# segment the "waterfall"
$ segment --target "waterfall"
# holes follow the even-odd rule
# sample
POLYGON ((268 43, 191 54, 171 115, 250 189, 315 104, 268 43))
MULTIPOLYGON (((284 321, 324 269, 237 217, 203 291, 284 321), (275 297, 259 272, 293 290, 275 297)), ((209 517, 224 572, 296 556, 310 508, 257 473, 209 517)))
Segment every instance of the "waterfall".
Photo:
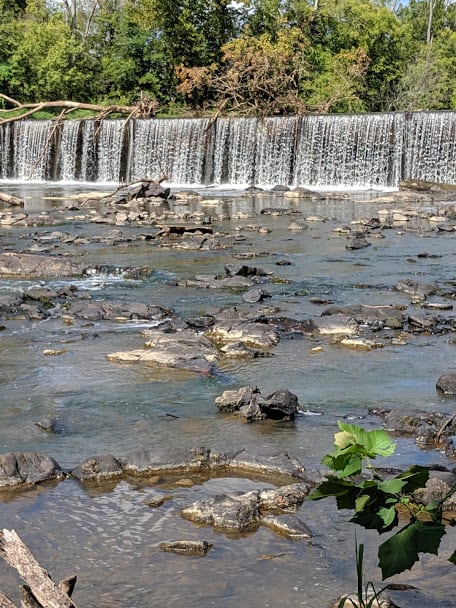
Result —
POLYGON ((20 121, 14 123, 12 142, 12 148, 14 171, 12 177, 19 180, 44 181, 54 178, 54 173, 51 166, 52 158, 52 146, 54 135, 53 123, 48 120, 38 120, 36 121, 20 121))
POLYGON ((404 178, 436 182, 456 183, 456 156, 455 152, 456 140, 456 121, 454 112, 427 113, 415 113, 408 115, 406 135, 404 171, 404 178))
POLYGON ((304 121, 298 142, 294 182, 298 184, 307 184, 317 186, 366 186, 385 187, 398 185, 400 179, 402 151, 403 115, 385 114, 367 115, 315 116, 309 117, 304 121))
POLYGON ((162 175, 166 175, 168 181, 177 184, 204 184, 206 141, 209 136, 209 119, 163 119, 161 120, 136 120, 134 132, 134 143, 132 147, 130 179, 157 178, 162 175))
POLYGON ((21 121, 0 125, 0 179, 47 181, 114 182, 129 181, 166 175, 169 183, 182 186, 207 184, 234 186, 283 184, 289 186, 350 188, 355 187, 397 187, 401 179, 417 179, 440 182, 456 183, 456 112, 435 112, 396 113, 294 117, 192 119, 102 120, 70 120, 60 124, 50 121, 21 121))

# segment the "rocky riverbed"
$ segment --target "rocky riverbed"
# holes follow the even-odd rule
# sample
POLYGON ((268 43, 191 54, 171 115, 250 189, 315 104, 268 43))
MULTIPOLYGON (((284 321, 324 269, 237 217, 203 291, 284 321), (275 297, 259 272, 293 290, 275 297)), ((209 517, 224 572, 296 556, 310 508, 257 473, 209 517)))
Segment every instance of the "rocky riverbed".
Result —
MULTIPOLYGON (((116 532, 108 526, 110 517, 121 529, 125 574, 116 589, 101 585, 99 605, 143 605, 151 593, 177 607, 190 593, 186 606, 235 605, 263 606, 288 593, 289 605, 325 608, 353 575, 350 555, 341 556, 339 547, 351 545, 344 514, 334 513, 334 505, 308 506, 303 497, 325 473, 319 459, 330 450, 338 418, 354 420, 371 428, 383 426, 397 438, 398 451, 389 464, 399 469, 415 462, 433 465, 435 473, 424 501, 445 490, 454 478, 456 446, 454 336, 456 330, 454 264, 455 203, 448 191, 331 194, 281 189, 215 196, 211 193, 157 191, 146 198, 143 190, 121 191, 113 197, 98 193, 26 200, 23 208, 0 209, 0 332, 2 365, 0 485, 6 513, 4 525, 16 526, 14 512, 19 513, 22 539, 44 544, 44 557, 52 562, 57 538, 68 567, 80 570, 79 605, 90 605, 90 585, 99 585, 105 564, 117 568, 116 532), (186 539, 191 557, 199 556, 217 580, 205 593, 199 588, 206 579, 198 566, 177 566, 186 539), (138 570, 138 554, 155 568, 184 568, 180 584, 157 577, 152 588, 146 563, 138 570), (87 509, 107 546, 87 538, 87 509), (72 530, 59 536, 42 519, 58 519, 72 530), (282 563, 270 568, 259 592, 260 563, 282 563), (298 575, 297 562, 305 565, 312 588, 298 575), (86 571, 87 558, 100 569, 98 576, 86 571), (240 548, 241 569, 234 568, 236 547, 240 548), (217 574, 228 571, 224 584, 217 574), (127 523, 127 511, 137 514, 127 523)), ((408 578, 435 593, 418 567, 408 578)), ((430 600, 434 608, 447 605, 445 588, 430 600)), ((369 563, 375 577, 375 553, 369 563)), ((15 586, 9 578, 4 592, 15 586)))

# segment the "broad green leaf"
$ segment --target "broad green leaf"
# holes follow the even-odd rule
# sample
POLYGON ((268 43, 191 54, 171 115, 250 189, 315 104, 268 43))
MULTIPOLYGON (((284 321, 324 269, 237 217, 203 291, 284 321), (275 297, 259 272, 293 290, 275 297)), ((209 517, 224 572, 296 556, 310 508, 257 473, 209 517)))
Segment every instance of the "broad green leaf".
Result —
POLYGON ((397 478, 407 481, 403 489, 404 493, 411 494, 417 489, 424 487, 429 478, 429 469, 430 468, 418 465, 413 465, 412 467, 398 475, 397 478))
POLYGON ((355 508, 356 512, 362 511, 369 501, 370 500, 370 496, 366 494, 364 494, 356 498, 355 504, 355 508))
POLYGON ((375 529, 380 534, 385 532, 392 528, 390 527, 386 528, 384 521, 376 511, 370 510, 366 511, 356 512, 350 521, 359 525, 367 529, 375 529))
POLYGON ((340 430, 353 436, 356 438, 356 443, 363 447, 366 452, 371 458, 375 458, 377 456, 389 456, 393 454, 395 450, 395 444, 385 430, 377 430, 367 431, 356 425, 347 424, 339 421, 338 424, 340 430))
POLYGON ((342 453, 336 456, 332 455, 328 455, 323 458, 322 463, 332 469, 338 476, 342 478, 358 474, 362 471, 362 459, 358 454, 348 453, 342 453))
POLYGON ((437 524, 430 524, 419 521, 411 523, 392 536, 380 546, 378 551, 379 565, 382 571, 383 580, 411 568, 419 558, 418 552, 424 552, 437 554, 442 536, 445 532, 444 526, 437 524))
POLYGON ((383 492, 389 494, 399 494, 407 482, 401 479, 395 478, 378 483, 378 489, 383 492))
POLYGON ((388 527, 395 523, 397 519, 397 512, 394 506, 393 506, 389 508, 381 508, 378 512, 378 514, 383 521, 386 527, 388 527))
POLYGON ((394 453, 396 446, 386 431, 380 430, 373 430, 366 433, 367 434, 364 445, 371 455, 372 457, 379 456, 387 457, 394 453))
POLYGON ((351 486, 350 482, 346 482, 336 477, 332 476, 328 476, 326 480, 321 483, 307 498, 311 500, 319 500, 327 497, 332 496, 336 497, 345 493, 346 493, 351 486))

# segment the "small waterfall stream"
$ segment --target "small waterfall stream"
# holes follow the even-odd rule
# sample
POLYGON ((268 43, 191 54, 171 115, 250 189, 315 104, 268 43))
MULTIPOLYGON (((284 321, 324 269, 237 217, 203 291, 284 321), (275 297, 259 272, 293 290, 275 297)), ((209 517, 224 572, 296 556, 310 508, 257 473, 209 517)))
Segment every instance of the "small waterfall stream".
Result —
POLYGON ((288 186, 331 187, 397 187, 401 179, 418 179, 441 182, 456 182, 456 112, 444 112, 329 115, 298 117, 191 119, 108 120, 98 122, 88 120, 68 121, 59 126, 52 121, 21 121, 0 126, 0 180, 83 182, 120 182, 166 175, 170 183, 177 185, 221 185, 234 186, 283 184, 288 186))

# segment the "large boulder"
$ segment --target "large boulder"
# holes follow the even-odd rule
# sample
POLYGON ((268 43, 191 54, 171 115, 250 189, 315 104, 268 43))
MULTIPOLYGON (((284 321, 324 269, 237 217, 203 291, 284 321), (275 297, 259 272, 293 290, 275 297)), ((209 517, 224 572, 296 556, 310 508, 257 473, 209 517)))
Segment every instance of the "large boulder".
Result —
POLYGON ((299 405, 297 396, 285 389, 276 391, 266 397, 262 396, 258 388, 244 387, 238 390, 228 390, 215 399, 215 404, 219 410, 227 412, 236 412, 248 419, 259 419, 292 420, 298 411, 299 405))

